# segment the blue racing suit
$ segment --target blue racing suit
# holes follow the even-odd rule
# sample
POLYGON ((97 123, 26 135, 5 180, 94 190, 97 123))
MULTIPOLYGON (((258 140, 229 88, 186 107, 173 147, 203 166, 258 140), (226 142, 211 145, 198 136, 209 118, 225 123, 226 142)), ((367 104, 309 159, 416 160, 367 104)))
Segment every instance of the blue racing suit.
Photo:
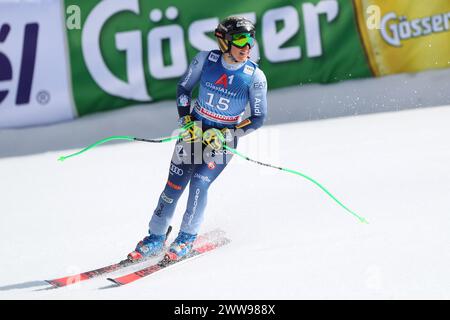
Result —
MULTIPOLYGON (((221 52, 217 50, 199 52, 192 61, 189 67, 178 83, 177 92, 177 105, 179 116, 191 115, 195 120, 201 122, 199 126, 205 131, 210 128, 228 128, 236 131, 233 141, 226 144, 235 149, 239 137, 247 134, 263 125, 267 111, 267 81, 263 72, 259 69, 257 64, 250 60, 235 64, 228 64, 224 59, 221 52), (192 104, 192 91, 198 83, 199 93, 197 98, 192 104), (248 102, 250 106, 250 117, 242 119, 248 102)), ((203 220, 209 187, 225 168, 233 156, 226 150, 215 151, 206 147, 201 143, 186 143, 181 140, 176 143, 170 164, 168 180, 149 224, 149 232, 158 235, 165 234, 173 216, 177 202, 190 181, 188 200, 180 230, 189 234, 197 234, 203 220)))

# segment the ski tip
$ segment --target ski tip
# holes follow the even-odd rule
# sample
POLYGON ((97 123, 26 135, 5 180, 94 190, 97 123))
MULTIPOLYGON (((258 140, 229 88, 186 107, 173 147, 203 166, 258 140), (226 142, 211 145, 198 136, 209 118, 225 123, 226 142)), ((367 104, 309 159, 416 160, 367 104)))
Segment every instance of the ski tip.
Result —
POLYGON ((52 288, 58 288, 62 286, 61 284, 55 281, 51 280, 44 280, 47 284, 51 285, 52 288))
POLYGON ((107 278, 107 280, 113 283, 118 286, 121 286, 124 285, 120 282, 113 278, 107 278))
POLYGON ((67 279, 55 279, 51 280, 43 280, 47 283, 53 288, 59 288, 64 287, 73 283, 74 282, 68 282, 67 279))

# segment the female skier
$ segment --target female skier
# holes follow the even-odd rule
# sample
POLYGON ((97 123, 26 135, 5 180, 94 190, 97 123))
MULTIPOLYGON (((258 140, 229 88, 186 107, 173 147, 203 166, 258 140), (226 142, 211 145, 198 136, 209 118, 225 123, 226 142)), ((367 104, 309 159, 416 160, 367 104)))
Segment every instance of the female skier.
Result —
POLYGON ((262 126, 267 112, 267 104, 266 100, 267 86, 266 77, 257 64, 249 59, 250 52, 255 43, 255 27, 250 21, 242 17, 232 16, 223 20, 214 31, 220 50, 202 51, 195 56, 186 72, 179 81, 177 89, 177 106, 182 138, 176 143, 170 166, 168 179, 149 224, 149 235, 137 244, 135 251, 129 254, 129 258, 135 260, 157 255, 162 252, 166 238, 166 234, 178 200, 189 182, 190 184, 187 205, 178 235, 169 248, 166 257, 177 261, 188 255, 192 248, 202 222, 207 201, 207 195, 209 187, 225 168, 233 156, 223 149, 224 142, 235 148, 238 138, 262 126), (199 93, 191 108, 192 90, 199 83, 199 93), (248 118, 241 120, 248 102, 252 113, 248 118))

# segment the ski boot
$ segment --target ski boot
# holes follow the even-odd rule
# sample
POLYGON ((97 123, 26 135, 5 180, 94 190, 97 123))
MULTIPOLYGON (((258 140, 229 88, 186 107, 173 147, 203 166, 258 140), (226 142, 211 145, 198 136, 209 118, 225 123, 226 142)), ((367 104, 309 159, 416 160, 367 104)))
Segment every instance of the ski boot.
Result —
POLYGON ((188 256, 192 249, 195 241, 198 235, 193 235, 180 231, 176 239, 172 243, 166 255, 166 259, 172 260, 173 261, 177 261, 182 259, 188 256))
POLYGON ((142 240, 138 243, 134 251, 128 254, 127 260, 134 262, 140 261, 149 258, 159 255, 163 250, 165 246, 165 243, 172 229, 171 225, 165 235, 159 235, 151 234, 147 236, 142 240))

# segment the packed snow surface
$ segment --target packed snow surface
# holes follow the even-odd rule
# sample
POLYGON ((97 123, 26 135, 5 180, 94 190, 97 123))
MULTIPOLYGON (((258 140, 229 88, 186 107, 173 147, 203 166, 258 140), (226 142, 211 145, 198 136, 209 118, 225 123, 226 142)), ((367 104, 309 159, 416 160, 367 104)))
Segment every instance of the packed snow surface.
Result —
MULTIPOLYGON (((370 224, 363 224, 340 207, 315 185, 299 176, 257 165, 236 157, 210 188, 206 217, 202 231, 223 228, 232 242, 216 251, 123 287, 111 288, 104 277, 66 288, 46 290, 45 280, 97 268, 122 259, 146 233, 148 222, 167 178, 173 143, 153 144, 133 142, 107 144, 60 163, 58 156, 70 154, 80 149, 61 150, 31 155, 0 158, 0 299, 313 299, 435 299, 450 299, 450 106, 266 126, 254 134, 241 139, 238 151, 252 158, 299 171, 317 180, 347 206, 368 220, 370 224)), ((186 192, 180 200, 173 223, 175 236, 188 198, 186 192)), ((58 127, 63 132, 64 124, 58 127)))

